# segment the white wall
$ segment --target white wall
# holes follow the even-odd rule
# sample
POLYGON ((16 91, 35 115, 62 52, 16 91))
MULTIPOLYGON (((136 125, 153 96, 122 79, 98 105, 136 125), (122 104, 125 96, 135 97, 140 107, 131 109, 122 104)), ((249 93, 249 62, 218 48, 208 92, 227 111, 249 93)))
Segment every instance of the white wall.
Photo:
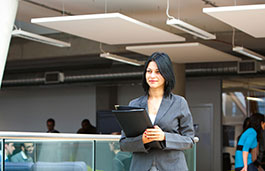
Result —
MULTIPOLYGON (((81 122, 84 118, 88 118, 94 126, 96 123, 96 86, 46 86, 44 87, 30 87, 8 88, 2 88, 0 91, 0 131, 23 131, 46 132, 46 120, 51 117, 55 119, 56 123, 56 129, 63 132, 75 133, 81 126, 81 122)), ((118 104, 127 105, 129 101, 144 94, 142 86, 133 84, 134 85, 122 85, 117 87, 117 98, 118 104)))
POLYGON ((131 100, 143 95, 144 95, 144 91, 141 85, 137 84, 131 84, 133 85, 128 85, 118 86, 117 91, 118 96, 117 97, 117 101, 119 105, 128 105, 131 100))
POLYGON ((31 88, 27 87, 21 88, 4 88, 0 90, 0 131, 29 131, 46 132, 46 120, 51 117, 55 119, 56 123, 56 129, 63 132, 75 133, 81 126, 81 121, 85 118, 89 119, 94 126, 96 122, 96 98, 95 87, 81 86, 74 86, 70 87, 37 87, 31 88))

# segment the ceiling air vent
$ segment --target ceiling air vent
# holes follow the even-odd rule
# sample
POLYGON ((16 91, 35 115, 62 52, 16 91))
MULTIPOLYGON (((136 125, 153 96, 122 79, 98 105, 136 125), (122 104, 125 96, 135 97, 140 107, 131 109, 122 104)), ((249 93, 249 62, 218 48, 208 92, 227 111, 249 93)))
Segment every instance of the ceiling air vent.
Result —
POLYGON ((238 64, 237 71, 239 74, 250 73, 256 73, 258 70, 258 65, 257 61, 253 60, 244 60, 242 61, 238 61, 238 64))
POLYGON ((45 84, 54 84, 62 82, 64 82, 64 73, 59 72, 55 71, 56 72, 46 72, 45 75, 45 84))

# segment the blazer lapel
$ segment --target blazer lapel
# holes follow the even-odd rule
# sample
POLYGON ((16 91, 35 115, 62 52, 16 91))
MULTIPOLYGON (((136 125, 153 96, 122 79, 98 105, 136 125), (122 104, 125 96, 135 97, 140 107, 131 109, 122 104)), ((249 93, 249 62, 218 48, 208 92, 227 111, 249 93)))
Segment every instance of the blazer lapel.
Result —
POLYGON ((172 96, 170 94, 169 96, 165 98, 164 96, 163 98, 158 111, 154 124, 155 125, 157 124, 162 117, 166 114, 170 107, 173 102, 170 97, 172 96))
POLYGON ((148 95, 147 95, 143 96, 143 97, 139 105, 139 107, 144 108, 148 114, 148 107, 147 103, 148 99, 148 95))

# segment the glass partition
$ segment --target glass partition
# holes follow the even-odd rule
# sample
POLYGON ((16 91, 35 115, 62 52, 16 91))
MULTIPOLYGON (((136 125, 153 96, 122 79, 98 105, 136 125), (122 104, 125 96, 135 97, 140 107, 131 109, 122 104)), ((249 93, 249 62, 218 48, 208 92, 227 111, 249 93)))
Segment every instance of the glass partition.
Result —
POLYGON ((69 141, 63 140, 8 140, 8 138, 5 142, 7 145, 5 152, 8 153, 8 158, 5 163, 5 171, 11 171, 15 170, 18 171, 56 171, 90 171, 94 170, 94 141, 79 141, 73 140, 69 141))
POLYGON ((132 157, 132 154, 128 152, 124 152, 120 151, 119 142, 117 141, 96 141, 96 170, 113 171, 129 171, 131 161, 132 157))
POLYGON ((0 145, 0 162, 1 168, 0 166, 0 171, 2 171, 2 158, 3 154, 1 153, 3 153, 2 146, 2 140, 1 138, 0 145))
MULTIPOLYGON (((95 139, 91 134, 89 139, 83 138, 79 139, 71 138, 62 138, 63 134, 60 134, 61 137, 35 138, 25 136, 25 138, 20 136, 13 139, 11 138, 4 139, 4 150, 1 149, 1 153, 5 152, 4 166, 1 162, 2 171, 129 171, 132 155, 131 153, 120 151, 119 142, 119 136, 113 137, 108 135, 103 138, 98 134, 95 139)), ((186 160, 190 171, 196 171, 196 143, 193 148, 185 151, 186 160)), ((72 134, 76 137, 80 136, 72 134)), ((1 131, 0 136, 1 138, 1 131)))
MULTIPOLYGON (((96 170, 105 171, 129 171, 131 161, 132 157, 132 153, 120 151, 119 142, 117 141, 96 141, 96 165, 96 170)), ((189 149, 184 151, 189 171, 196 171, 196 144, 195 144, 192 149, 189 149)))
POLYGON ((186 159, 186 161, 188 166, 188 170, 191 171, 196 171, 196 143, 195 143, 192 149, 188 149, 184 151, 186 159))
POLYGON ((235 77, 233 78, 228 78, 223 80, 222 89, 222 132, 223 136, 222 141, 223 142, 222 147, 222 152, 223 170, 233 170, 235 162, 235 154, 238 136, 242 133, 244 120, 248 117, 257 112, 265 115, 265 90, 264 92, 265 84, 265 78, 247 78, 235 77))

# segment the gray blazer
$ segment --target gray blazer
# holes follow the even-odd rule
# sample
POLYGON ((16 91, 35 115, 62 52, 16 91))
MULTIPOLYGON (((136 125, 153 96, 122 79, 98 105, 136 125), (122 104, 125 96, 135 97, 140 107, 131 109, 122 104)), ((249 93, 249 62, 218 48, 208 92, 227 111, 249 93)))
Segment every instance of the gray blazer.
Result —
MULTIPOLYGON (((142 139, 142 135, 136 137, 130 138, 126 137, 123 132, 120 141, 120 147, 122 151, 133 152, 133 156, 130 169, 132 171, 148 171, 151 167, 153 162, 155 163, 158 170, 161 171, 186 171, 188 170, 185 158, 183 151, 185 149, 192 148, 194 142, 193 141, 194 133, 192 117, 186 100, 182 97, 174 94, 170 94, 167 98, 163 98, 160 106, 155 120, 154 125, 158 125, 165 133, 165 140, 162 144, 164 146, 162 150, 158 149, 152 149, 148 148, 143 144, 142 139)), ((147 103, 148 97, 147 95, 138 98, 131 101, 129 105, 132 106, 145 108, 148 112, 148 107, 147 103)))

